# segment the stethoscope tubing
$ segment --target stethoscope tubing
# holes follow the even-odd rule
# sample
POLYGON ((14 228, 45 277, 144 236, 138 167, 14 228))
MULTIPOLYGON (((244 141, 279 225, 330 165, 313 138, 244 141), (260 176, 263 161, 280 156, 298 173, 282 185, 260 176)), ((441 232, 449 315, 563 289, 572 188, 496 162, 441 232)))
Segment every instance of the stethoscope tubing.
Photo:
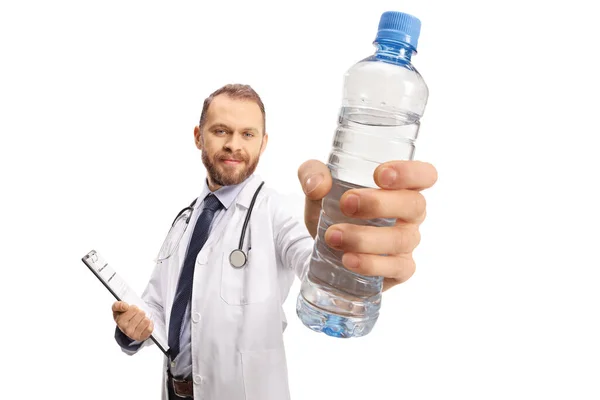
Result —
MULTIPOLYGON (((255 202, 260 191, 264 184, 264 180, 256 190, 251 201, 249 208, 244 221, 240 237, 238 248, 233 250, 230 254, 229 259, 231 266, 235 268, 241 268, 247 263, 247 255, 243 250, 243 245, 245 236, 255 202)), ((172 222, 172 228, 183 213, 189 210, 189 213, 186 219, 186 229, 189 224, 195 203, 196 203, 197 199, 195 199, 191 204, 180 211, 172 222)), ((180 245, 178 242, 176 248, 180 245)))

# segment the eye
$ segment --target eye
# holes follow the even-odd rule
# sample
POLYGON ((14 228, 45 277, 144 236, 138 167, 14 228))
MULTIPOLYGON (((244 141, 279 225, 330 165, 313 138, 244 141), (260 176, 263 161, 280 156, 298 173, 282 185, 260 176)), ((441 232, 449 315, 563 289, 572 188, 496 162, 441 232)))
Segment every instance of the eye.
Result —
POLYGON ((243 134, 247 137, 254 137, 254 134, 251 132, 246 132, 243 134))
POLYGON ((221 129, 217 129, 216 131, 215 129, 215 134, 220 135, 222 135, 226 133, 225 130, 221 129))

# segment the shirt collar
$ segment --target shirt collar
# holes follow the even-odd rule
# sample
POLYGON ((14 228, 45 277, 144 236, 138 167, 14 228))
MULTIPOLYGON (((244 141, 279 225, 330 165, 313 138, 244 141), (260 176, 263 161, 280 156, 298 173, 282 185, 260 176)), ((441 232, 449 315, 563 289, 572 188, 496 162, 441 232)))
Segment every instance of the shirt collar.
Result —
MULTIPOLYGON (((253 175, 252 175, 239 184, 223 186, 212 193, 214 194, 224 207, 225 209, 229 208, 239 194, 243 188, 251 179, 253 175)), ((203 181, 202 190, 199 198, 200 204, 207 195, 211 192, 208 186, 208 181, 206 177, 203 181)))

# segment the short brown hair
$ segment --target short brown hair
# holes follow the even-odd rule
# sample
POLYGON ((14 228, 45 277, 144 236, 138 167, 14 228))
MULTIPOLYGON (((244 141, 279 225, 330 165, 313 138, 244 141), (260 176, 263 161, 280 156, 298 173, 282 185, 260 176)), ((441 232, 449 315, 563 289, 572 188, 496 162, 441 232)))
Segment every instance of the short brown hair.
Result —
POLYGON ((199 123, 199 128, 201 132, 206 119, 206 113, 213 99, 220 94, 225 94, 234 99, 250 100, 255 102, 259 107, 263 116, 263 133, 266 132, 266 126, 265 107, 259 95, 249 85, 241 84, 228 84, 218 89, 208 96, 204 101, 199 123))

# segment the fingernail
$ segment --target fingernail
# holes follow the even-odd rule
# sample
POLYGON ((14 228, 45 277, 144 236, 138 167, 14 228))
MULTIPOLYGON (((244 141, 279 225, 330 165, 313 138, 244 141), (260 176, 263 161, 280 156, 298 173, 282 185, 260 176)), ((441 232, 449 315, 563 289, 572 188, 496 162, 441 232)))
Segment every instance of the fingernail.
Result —
POLYGON ((359 196, 352 194, 347 197, 345 201, 344 210, 347 214, 353 215, 354 214, 358 211, 359 205, 359 196))
POLYGON ((396 179, 397 175, 396 171, 392 168, 387 167, 383 169, 380 174, 380 181, 382 185, 383 186, 388 187, 392 185, 396 179))
POLYGON ((305 185, 305 193, 308 194, 315 190, 323 181, 324 178, 322 174, 314 174, 316 175, 312 175, 306 180, 305 185))
POLYGON ((338 230, 333 230, 329 236, 329 240, 328 241, 330 245, 338 247, 342 244, 342 232, 338 230))
POLYGON ((348 268, 355 269, 359 267, 359 258, 352 254, 344 254, 342 258, 342 264, 348 268))

